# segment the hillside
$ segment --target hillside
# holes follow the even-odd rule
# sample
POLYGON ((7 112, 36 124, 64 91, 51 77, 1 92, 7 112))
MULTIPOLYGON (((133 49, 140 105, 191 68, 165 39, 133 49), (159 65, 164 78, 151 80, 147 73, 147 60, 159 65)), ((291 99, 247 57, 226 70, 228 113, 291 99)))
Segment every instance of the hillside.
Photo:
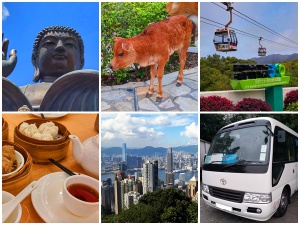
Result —
MULTIPOLYGON (((152 156, 156 154, 157 155, 165 155, 168 148, 158 147, 147 146, 143 148, 136 148, 132 149, 128 148, 126 149, 127 153, 128 154, 142 156, 152 156)), ((190 146, 186 146, 172 147, 173 151, 183 151, 188 153, 192 153, 194 154, 198 152, 198 146, 196 145, 188 145, 190 146)), ((106 154, 110 155, 117 154, 121 154, 122 150, 122 148, 120 147, 113 147, 109 148, 101 148, 102 154, 106 154)))
POLYGON ((252 60, 258 63, 259 64, 265 64, 278 63, 286 61, 290 61, 293 60, 298 59, 298 53, 293 53, 295 54, 287 55, 275 54, 269 55, 262 57, 257 57, 249 59, 252 60))
POLYGON ((256 64, 254 63, 263 64, 267 64, 275 62, 273 61, 279 62, 285 65, 286 69, 286 75, 290 77, 290 83, 283 87, 298 87, 298 53, 289 55, 271 55, 259 58, 254 58, 247 60, 238 59, 234 57, 226 57, 215 54, 211 56, 205 57, 201 57, 200 62, 200 88, 201 92, 206 91, 221 91, 232 90, 230 83, 230 81, 233 77, 232 68, 233 70, 233 64, 256 64), (265 59, 265 61, 261 60, 265 59))

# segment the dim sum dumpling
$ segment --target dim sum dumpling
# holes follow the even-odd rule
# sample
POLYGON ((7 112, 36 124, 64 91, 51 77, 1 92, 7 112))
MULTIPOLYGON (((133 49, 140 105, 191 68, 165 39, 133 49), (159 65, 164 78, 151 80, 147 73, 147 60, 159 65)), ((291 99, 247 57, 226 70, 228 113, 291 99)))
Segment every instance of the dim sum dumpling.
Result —
POLYGON ((39 132, 39 130, 37 128, 35 124, 29 124, 21 133, 29 137, 32 137, 34 134, 39 132))
POLYGON ((39 140, 43 139, 42 138, 42 134, 38 132, 37 132, 33 134, 32 138, 39 140))
POLYGON ((34 138, 40 140, 52 140, 58 136, 58 127, 51 121, 43 123, 37 128, 36 124, 29 124, 25 122, 22 123, 19 128, 20 132, 25 135, 29 137, 34 138))
POLYGON ((42 133, 41 136, 41 140, 53 140, 53 138, 51 134, 49 133, 42 133))
POLYGON ((30 124, 28 128, 29 128, 30 132, 30 137, 32 137, 35 133, 39 133, 39 131, 36 125, 37 124, 30 124))
POLYGON ((43 133, 44 129, 47 127, 53 127, 56 125, 51 121, 49 122, 43 123, 38 127, 40 128, 38 128, 41 133, 43 133))
POLYGON ((27 127, 28 129, 29 124, 26 122, 24 122, 20 125, 19 130, 22 134, 23 132, 27 127))
POLYGON ((52 134, 50 135, 54 138, 58 136, 58 127, 57 126, 54 126, 50 127, 45 127, 45 128, 42 133, 42 134, 47 133, 52 134))

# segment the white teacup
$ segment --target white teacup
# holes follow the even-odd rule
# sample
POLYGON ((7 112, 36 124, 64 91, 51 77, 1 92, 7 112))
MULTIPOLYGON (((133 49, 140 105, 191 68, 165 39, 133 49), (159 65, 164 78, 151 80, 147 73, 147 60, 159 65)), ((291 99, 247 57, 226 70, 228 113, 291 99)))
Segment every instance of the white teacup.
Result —
MULTIPOLYGON (((75 175, 68 177, 64 182, 63 191, 62 195, 63 195, 64 204, 69 211, 74 214, 78 216, 86 217, 90 216, 98 211, 99 211, 99 181, 89 176, 83 175, 75 175), (77 184, 84 185, 88 186, 98 192, 98 201, 96 202, 90 202, 78 199, 78 198, 73 196, 69 191, 68 189, 71 185, 75 185, 76 186, 77 184)), ((79 187, 79 193, 83 191, 79 187)))

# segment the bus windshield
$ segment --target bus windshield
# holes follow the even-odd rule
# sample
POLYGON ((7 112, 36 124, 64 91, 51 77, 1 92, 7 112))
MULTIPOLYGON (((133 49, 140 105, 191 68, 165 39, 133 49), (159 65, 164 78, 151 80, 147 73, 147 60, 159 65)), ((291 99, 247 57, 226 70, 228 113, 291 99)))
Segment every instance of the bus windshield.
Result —
POLYGON ((251 127, 243 128, 228 131, 228 130, 217 134, 214 138, 208 153, 205 159, 205 164, 236 164, 240 165, 259 164, 268 164, 269 154, 269 147, 272 133, 269 127, 265 126, 255 126, 251 127))

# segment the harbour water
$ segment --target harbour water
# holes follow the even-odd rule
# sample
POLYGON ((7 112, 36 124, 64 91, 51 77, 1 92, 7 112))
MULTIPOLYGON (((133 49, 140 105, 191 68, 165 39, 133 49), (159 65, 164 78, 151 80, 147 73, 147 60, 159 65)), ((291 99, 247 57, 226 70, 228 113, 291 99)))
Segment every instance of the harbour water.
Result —
MULTIPOLYGON (((198 171, 185 171, 183 172, 174 172, 174 178, 175 180, 179 178, 179 174, 181 173, 185 173, 185 182, 187 182, 195 175, 198 179, 198 171)), ((159 179, 165 182, 166 175, 166 170, 164 169, 159 169, 158 174, 159 179)), ((110 173, 101 174, 101 181, 108 179, 106 178, 111 178, 113 182, 114 178, 114 172, 110 173)), ((131 174, 134 175, 134 171, 128 171, 127 174, 131 174)), ((139 170, 138 172, 140 172, 139 170)))

